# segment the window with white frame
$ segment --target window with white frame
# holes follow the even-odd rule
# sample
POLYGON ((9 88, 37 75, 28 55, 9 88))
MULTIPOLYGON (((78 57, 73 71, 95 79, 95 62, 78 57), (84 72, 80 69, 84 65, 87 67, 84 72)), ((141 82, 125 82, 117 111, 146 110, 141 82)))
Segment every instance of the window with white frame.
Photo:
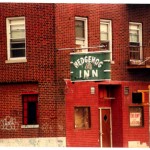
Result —
POLYGON ((111 42, 112 37, 110 36, 112 36, 111 29, 111 21, 109 20, 102 20, 101 18, 100 23, 100 35, 101 45, 104 46, 102 49, 110 50, 111 48, 112 40, 111 42))
POLYGON ((23 17, 17 17, 13 18, 8 18, 6 19, 7 31, 7 50, 8 60, 25 59, 26 57, 26 50, 25 52, 26 43, 25 26, 25 18, 23 17))
POLYGON ((142 52, 142 25, 143 24, 139 23, 130 22, 129 25, 129 39, 130 55, 130 60, 141 60, 143 56, 141 55, 143 55, 142 52))
POLYGON ((104 47, 101 47, 101 50, 109 50, 112 54, 112 25, 111 20, 107 20, 101 19, 100 22, 100 45, 104 47))
MULTIPOLYGON (((76 48, 84 48, 88 47, 88 41, 87 43, 88 38, 87 31, 87 18, 77 17, 75 17, 75 30, 76 44, 76 48)), ((87 49, 83 49, 80 51, 87 51, 87 49)))

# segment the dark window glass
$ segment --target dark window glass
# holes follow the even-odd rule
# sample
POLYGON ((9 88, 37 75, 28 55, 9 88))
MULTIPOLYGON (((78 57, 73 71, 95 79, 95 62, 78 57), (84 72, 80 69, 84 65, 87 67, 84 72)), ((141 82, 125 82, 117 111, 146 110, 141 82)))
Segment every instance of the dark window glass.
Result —
POLYGON ((36 116, 37 112, 35 111, 37 110, 36 105, 37 107, 36 102, 28 102, 28 124, 37 124, 37 120, 36 116))
POLYGON ((23 124, 26 125, 38 124, 38 95, 23 95, 23 124))
POLYGON ((142 93, 140 92, 135 92, 137 93, 132 93, 132 103, 142 103, 142 93))

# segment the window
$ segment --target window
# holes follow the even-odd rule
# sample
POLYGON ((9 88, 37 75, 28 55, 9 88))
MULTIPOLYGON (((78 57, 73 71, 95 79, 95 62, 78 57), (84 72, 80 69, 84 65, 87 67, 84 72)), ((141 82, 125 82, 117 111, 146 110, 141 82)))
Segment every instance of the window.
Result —
POLYGON ((130 55, 130 60, 142 60, 143 55, 142 52, 142 24, 140 23, 136 23, 130 22, 129 25, 129 39, 130 55))
POLYGON ((90 107, 76 107, 74 108, 75 116, 75 128, 78 129, 89 129, 91 126, 90 111, 90 107))
MULTIPOLYGON (((100 22, 100 45, 104 47, 101 48, 101 50, 110 50, 111 54, 112 52, 112 25, 111 20, 105 20, 101 19, 100 22)), ((112 56, 111 57, 112 59, 112 56)))
MULTIPOLYGON (((88 47, 88 45, 87 38, 88 40, 87 35, 87 18, 75 17, 75 29, 76 43, 76 48, 84 48, 88 47)), ((87 51, 87 49, 82 49, 84 50, 80 50, 83 51, 87 51)))
POLYGON ((101 42, 100 40, 101 46, 105 46, 101 49, 110 50, 111 50, 111 45, 112 43, 111 38, 112 40, 111 33, 112 35, 111 30, 111 21, 109 20, 100 20, 100 38, 101 42))
POLYGON ((6 19, 7 29, 7 50, 8 60, 10 60, 25 59, 26 57, 25 46, 26 44, 25 39, 26 41, 25 30, 25 18, 23 17, 18 17, 14 18, 8 18, 6 19))
POLYGON ((133 92, 132 95, 132 103, 138 103, 138 104, 142 103, 142 92, 133 92))
POLYGON ((129 109, 129 115, 130 127, 140 127, 144 126, 144 121, 143 110, 143 106, 130 106, 129 109))
POLYGON ((34 95, 23 95, 23 124, 26 125, 33 125, 38 124, 38 95, 34 94, 36 95, 32 94, 34 95))

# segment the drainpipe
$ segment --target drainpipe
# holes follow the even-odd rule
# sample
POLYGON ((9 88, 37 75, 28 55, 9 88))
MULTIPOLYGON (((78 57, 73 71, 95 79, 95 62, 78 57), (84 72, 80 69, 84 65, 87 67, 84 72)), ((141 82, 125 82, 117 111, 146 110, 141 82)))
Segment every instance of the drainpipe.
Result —
POLYGON ((148 86, 149 94, 149 100, 148 104, 149 108, 149 148, 150 146, 150 85, 148 86))

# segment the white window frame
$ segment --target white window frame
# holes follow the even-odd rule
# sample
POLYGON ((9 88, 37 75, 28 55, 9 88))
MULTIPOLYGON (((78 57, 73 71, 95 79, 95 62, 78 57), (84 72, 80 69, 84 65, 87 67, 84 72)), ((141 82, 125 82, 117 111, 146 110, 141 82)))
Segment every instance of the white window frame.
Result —
MULTIPOLYGON (((75 37, 76 42, 75 43, 75 44, 80 45, 81 45, 81 48, 87 48, 88 46, 88 31, 87 22, 87 18, 81 17, 75 17, 75 21, 78 20, 85 22, 84 23, 84 38, 79 38, 75 37)), ((79 52, 86 52, 89 50, 87 49, 83 49, 79 52)))
POLYGON ((12 17, 10 18, 6 18, 6 26, 7 40, 7 61, 6 59, 5 63, 16 63, 23 62, 27 62, 26 57, 26 28, 25 31, 25 56, 23 57, 16 57, 12 58, 10 55, 10 29, 11 31, 10 26, 11 25, 10 22, 12 20, 17 20, 24 19, 24 26, 25 24, 25 17, 12 17))
MULTIPOLYGON (((108 36, 109 48, 110 54, 110 58, 112 61, 112 21, 111 20, 101 19, 100 20, 100 25, 103 24, 107 24, 108 26, 108 36)), ((100 42, 101 40, 101 33, 100 34, 100 42)), ((100 31, 101 32, 101 28, 100 31)))
POLYGON ((140 48, 140 60, 144 59, 143 58, 143 54, 142 50, 143 52, 142 45, 142 23, 134 22, 129 22, 129 45, 130 43, 130 25, 138 25, 139 27, 139 31, 138 29, 139 33, 139 41, 138 41, 140 48))

